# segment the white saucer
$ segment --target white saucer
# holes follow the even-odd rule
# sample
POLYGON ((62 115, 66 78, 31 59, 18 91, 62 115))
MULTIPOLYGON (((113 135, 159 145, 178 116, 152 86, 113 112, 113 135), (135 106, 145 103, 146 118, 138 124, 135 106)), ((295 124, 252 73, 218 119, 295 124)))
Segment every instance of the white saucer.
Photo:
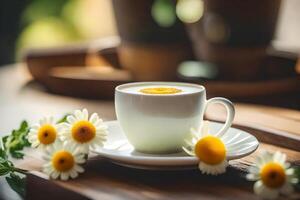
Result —
MULTIPOLYGON (((196 157, 192 157, 188 155, 184 152, 172 154, 147 154, 138 152, 134 150, 133 146, 129 144, 117 121, 111 121, 107 122, 109 134, 108 135, 108 141, 104 146, 104 147, 93 150, 93 152, 117 164, 124 166, 135 168, 157 170, 165 170, 182 169, 193 168, 197 167, 199 161, 196 157)), ((235 128, 230 128, 226 134, 234 143, 239 142, 241 148, 236 150, 232 153, 227 155, 228 160, 237 159, 248 155, 255 151, 258 147, 259 143, 255 137, 249 133, 235 128)), ((213 132, 219 130, 223 124, 212 122, 210 124, 210 130, 213 132)))

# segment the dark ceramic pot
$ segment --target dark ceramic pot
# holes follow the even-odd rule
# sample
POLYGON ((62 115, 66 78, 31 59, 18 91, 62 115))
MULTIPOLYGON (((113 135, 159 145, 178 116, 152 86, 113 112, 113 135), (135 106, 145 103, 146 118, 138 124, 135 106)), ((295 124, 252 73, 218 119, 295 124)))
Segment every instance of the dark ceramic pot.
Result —
POLYGON ((178 20, 174 26, 168 27, 160 27, 153 19, 151 15, 151 9, 153 4, 153 0, 113 0, 113 5, 118 31, 121 38, 121 44, 118 49, 118 53, 121 64, 124 68, 129 69, 132 73, 135 80, 143 81, 158 80, 176 80, 176 72, 178 64, 183 61, 192 57, 192 49, 190 46, 189 39, 185 31, 184 25, 178 20))
POLYGON ((226 80, 233 80, 244 81, 255 80, 263 78, 263 66, 266 55, 266 50, 272 40, 276 26, 277 18, 280 6, 281 0, 204 0, 204 14, 200 21, 187 25, 187 29, 191 38, 193 44, 193 48, 197 58, 200 60, 211 62, 217 65, 219 69, 219 79, 226 80))

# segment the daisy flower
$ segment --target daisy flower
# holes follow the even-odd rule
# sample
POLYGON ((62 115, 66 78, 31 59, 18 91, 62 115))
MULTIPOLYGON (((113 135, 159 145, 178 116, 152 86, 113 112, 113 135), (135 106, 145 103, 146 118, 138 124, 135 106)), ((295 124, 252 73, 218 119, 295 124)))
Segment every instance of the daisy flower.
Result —
POLYGON ((199 168, 202 173, 210 174, 215 175, 220 174, 225 172, 228 165, 228 160, 227 162, 226 155, 227 151, 226 144, 222 140, 222 136, 218 135, 214 135, 208 134, 209 126, 209 121, 203 121, 202 125, 198 131, 192 128, 191 131, 191 138, 185 141, 187 145, 182 149, 189 155, 198 157, 199 161, 199 168))
POLYGON ((103 122, 103 120, 99 118, 98 114, 94 113, 89 117, 87 109, 83 109, 82 111, 78 110, 75 111, 74 114, 67 117, 67 123, 63 123, 62 126, 63 130, 60 135, 61 140, 66 144, 78 147, 84 152, 87 153, 90 148, 97 148, 97 146, 103 146, 103 142, 106 141, 107 130, 107 126, 103 122))
POLYGON ((280 193, 286 195, 290 195, 293 191, 293 184, 297 184, 298 180, 295 175, 294 169, 290 168, 290 164, 286 160, 286 155, 280 152, 276 152, 274 155, 268 152, 264 152, 261 156, 257 157, 253 166, 249 167, 249 173, 246 177, 247 179, 253 181, 257 181, 254 185, 254 192, 258 195, 264 198, 269 199, 276 199, 280 193))
POLYGON ((59 131, 60 129, 58 124, 56 124, 53 117, 45 117, 41 119, 38 124, 35 124, 30 130, 27 137, 28 141, 32 144, 30 145, 35 148, 40 147, 44 148, 53 145, 58 138, 59 131))
POLYGON ((63 180, 68 180, 70 177, 74 179, 79 175, 77 174, 84 172, 84 169, 79 165, 85 163, 85 155, 81 153, 80 153, 79 149, 68 145, 64 145, 60 142, 56 142, 55 144, 46 150, 44 158, 46 162, 47 163, 43 165, 43 172, 50 176, 51 178, 56 179, 60 177, 63 180))

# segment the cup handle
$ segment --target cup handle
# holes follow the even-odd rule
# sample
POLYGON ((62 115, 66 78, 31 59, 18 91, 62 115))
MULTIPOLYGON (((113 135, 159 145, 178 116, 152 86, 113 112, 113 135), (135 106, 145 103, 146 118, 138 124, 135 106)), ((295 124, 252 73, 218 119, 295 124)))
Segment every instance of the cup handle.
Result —
POLYGON ((224 135, 229 128, 231 127, 235 114, 235 109, 233 103, 229 100, 225 98, 219 97, 209 99, 206 103, 205 110, 206 111, 209 105, 212 104, 216 103, 221 104, 226 107, 227 115, 226 121, 222 128, 220 129, 216 135, 216 136, 220 137, 224 135))

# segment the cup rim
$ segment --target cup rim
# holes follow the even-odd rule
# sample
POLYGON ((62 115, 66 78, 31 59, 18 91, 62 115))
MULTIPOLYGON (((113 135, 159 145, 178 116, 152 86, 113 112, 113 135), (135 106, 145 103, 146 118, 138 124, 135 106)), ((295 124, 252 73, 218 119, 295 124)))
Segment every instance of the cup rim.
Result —
POLYGON ((134 82, 118 85, 115 89, 116 92, 118 92, 126 94, 134 95, 151 96, 167 97, 174 96, 178 96, 189 95, 198 93, 205 92, 205 87, 199 84, 190 83, 180 82, 172 82, 154 81, 148 81, 146 82, 134 82), (198 88, 201 90, 188 93, 182 94, 183 93, 167 94, 155 94, 137 93, 133 93, 127 92, 123 90, 122 89, 126 87, 141 85, 150 85, 148 84, 161 85, 165 84, 168 85, 168 84, 171 85, 177 86, 175 85, 184 86, 189 86, 198 88))

